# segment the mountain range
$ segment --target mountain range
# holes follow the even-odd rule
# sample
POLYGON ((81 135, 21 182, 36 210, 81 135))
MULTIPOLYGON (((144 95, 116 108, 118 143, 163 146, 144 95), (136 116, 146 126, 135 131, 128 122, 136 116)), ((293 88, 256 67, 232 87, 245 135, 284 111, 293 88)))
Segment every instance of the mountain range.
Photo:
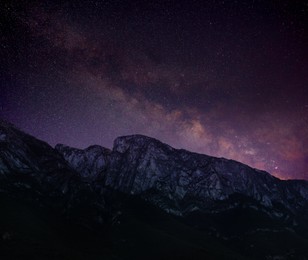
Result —
POLYGON ((59 144, 54 147, 25 133, 6 121, 0 120, 0 204, 1 208, 0 227, 0 259, 260 259, 308 259, 308 182, 303 180, 281 180, 264 171, 255 169, 236 161, 199 154, 180 149, 176 149, 153 138, 141 135, 122 136, 115 139, 112 150, 95 144, 83 150, 59 144))

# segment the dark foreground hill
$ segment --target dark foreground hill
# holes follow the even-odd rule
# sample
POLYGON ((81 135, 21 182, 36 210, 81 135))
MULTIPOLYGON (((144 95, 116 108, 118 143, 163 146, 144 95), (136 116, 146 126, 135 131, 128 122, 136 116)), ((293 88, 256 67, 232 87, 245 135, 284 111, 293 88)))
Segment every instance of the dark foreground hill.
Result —
POLYGON ((84 150, 58 145, 54 148, 43 142, 22 132, 6 122, 0 120, 0 259, 308 259, 308 182, 296 180, 285 181, 277 179, 266 172, 254 169, 235 161, 203 155, 175 149, 152 138, 139 135, 120 137, 116 139, 112 150, 98 146, 92 146, 84 150))

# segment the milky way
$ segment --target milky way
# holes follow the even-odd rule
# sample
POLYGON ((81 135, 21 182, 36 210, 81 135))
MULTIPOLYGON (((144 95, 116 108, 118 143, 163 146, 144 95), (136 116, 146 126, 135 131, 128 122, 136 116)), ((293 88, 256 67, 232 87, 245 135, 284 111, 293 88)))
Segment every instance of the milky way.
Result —
POLYGON ((117 135, 142 134, 154 137, 175 147, 240 161, 256 168, 263 169, 281 178, 308 178, 308 29, 308 5, 303 1, 251 1, 67 1, 63 2, 37 1, 11 1, 1 6, 1 35, 0 116, 10 121, 25 131, 51 144, 62 143, 77 147, 86 147, 92 144, 99 144, 110 148, 117 135))

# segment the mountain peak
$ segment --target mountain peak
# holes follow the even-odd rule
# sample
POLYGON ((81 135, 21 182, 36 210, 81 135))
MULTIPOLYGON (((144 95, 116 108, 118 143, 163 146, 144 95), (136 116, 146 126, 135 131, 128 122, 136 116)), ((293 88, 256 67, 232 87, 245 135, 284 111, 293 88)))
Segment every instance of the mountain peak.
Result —
POLYGON ((226 201, 236 194, 250 198, 265 207, 270 208, 275 204, 282 204, 289 209, 293 209, 307 205, 308 192, 306 182, 281 181, 266 172, 257 170, 236 161, 199 154, 180 149, 175 149, 154 138, 142 135, 130 135, 116 138, 112 150, 96 145, 92 145, 85 149, 72 148, 59 143, 54 149, 47 144, 32 137, 1 121, 0 128, 0 134, 11 136, 4 142, 10 142, 10 146, 3 146, 4 160, 3 168, 7 173, 11 169, 18 171, 38 171, 43 172, 43 168, 49 164, 48 169, 56 169, 60 164, 63 170, 67 166, 85 180, 91 182, 102 181, 101 185, 129 194, 146 194, 153 191, 155 195, 147 199, 155 204, 157 200, 165 202, 159 207, 181 214, 188 212, 193 208, 208 210, 212 208, 213 201, 226 201))
POLYGON ((265 227, 266 237, 269 233, 268 223, 275 223, 272 233, 277 237, 276 222, 280 224, 283 235, 287 230, 292 236, 297 227, 300 235, 302 227, 306 227, 308 212, 308 181, 280 180, 263 171, 257 170, 236 161, 199 154, 180 149, 175 149, 153 138, 141 135, 122 136, 115 139, 112 151, 95 144, 83 150, 59 144, 54 148, 0 120, 0 192, 31 201, 52 208, 79 223, 85 223, 86 227, 92 226, 96 228, 112 219, 112 225, 122 226, 122 222, 118 219, 130 200, 135 210, 135 199, 154 208, 158 208, 169 214, 175 215, 180 219, 202 229, 205 225, 207 234, 213 234, 217 238, 227 230, 222 238, 246 241, 247 236, 262 231, 259 227, 265 227), (230 225, 235 235, 228 235, 230 225), (221 220, 226 220, 228 224, 220 224, 221 220), (246 233, 246 223, 249 229, 246 233), (238 234, 242 234, 241 239, 238 234))
POLYGON ((133 135, 123 136, 119 137, 114 140, 113 149, 113 151, 121 153, 123 153, 129 149, 138 149, 147 147, 151 144, 158 147, 163 147, 171 150, 175 150, 175 149, 168 145, 154 138, 139 134, 135 134, 137 135, 133 135))
POLYGON ((56 144, 55 148, 63 157, 68 163, 71 168, 78 172, 81 177, 89 179, 95 179, 105 168, 107 164, 107 158, 111 152, 109 149, 98 145, 92 145, 85 149, 74 148, 61 144, 56 144))

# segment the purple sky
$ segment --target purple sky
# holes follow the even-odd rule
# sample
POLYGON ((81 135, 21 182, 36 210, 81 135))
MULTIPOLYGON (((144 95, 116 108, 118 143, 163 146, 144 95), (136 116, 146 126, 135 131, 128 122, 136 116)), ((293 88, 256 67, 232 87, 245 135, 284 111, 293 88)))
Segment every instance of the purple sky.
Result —
POLYGON ((11 1, 1 6, 0 28, 1 32, 0 116, 10 121, 25 131, 52 144, 61 143, 83 148, 95 143, 110 148, 117 135, 144 134, 154 137, 175 147, 237 160, 256 168, 263 169, 281 178, 308 178, 308 27, 308 5, 303 1, 209 1, 62 1, 50 3, 43 1, 11 1))

